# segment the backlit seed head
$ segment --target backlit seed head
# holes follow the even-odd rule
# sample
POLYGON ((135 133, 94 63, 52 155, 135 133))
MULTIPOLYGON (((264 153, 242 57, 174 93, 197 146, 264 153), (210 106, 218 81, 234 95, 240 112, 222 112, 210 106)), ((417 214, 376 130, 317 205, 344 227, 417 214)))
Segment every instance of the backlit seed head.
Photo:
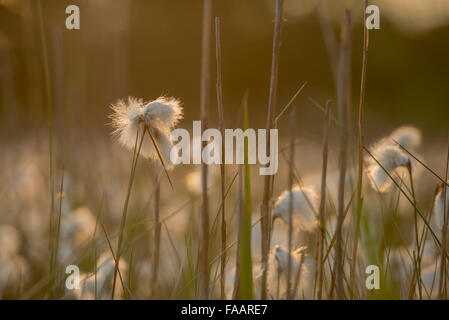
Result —
POLYGON ((370 159, 370 163, 367 169, 367 173, 371 184, 374 189, 384 192, 388 190, 392 183, 392 181, 388 174, 392 174, 397 168, 404 167, 411 165, 410 158, 397 146, 385 145, 381 145, 373 151, 373 155, 377 160, 381 164, 379 165, 374 159, 370 159))
POLYGON ((173 145, 170 136, 172 130, 183 117, 181 102, 177 99, 170 97, 160 97, 153 101, 147 103, 140 99, 130 97, 126 100, 120 100, 111 106, 113 112, 110 117, 112 121, 111 124, 114 129, 113 135, 117 137, 120 143, 127 148, 132 149, 136 146, 136 136, 139 144, 144 131, 146 136, 142 143, 140 154, 145 157, 157 161, 159 157, 153 142, 148 134, 151 134, 157 144, 165 164, 170 167, 171 163, 170 158, 170 152, 173 145))
MULTIPOLYGON (((295 186, 292 190, 293 203, 292 210, 293 221, 295 226, 301 230, 312 231, 316 226, 316 221, 315 212, 317 212, 319 201, 318 195, 316 194, 314 190, 306 187, 295 186)), ((288 222, 289 216, 290 191, 286 190, 277 199, 274 206, 274 216, 280 218, 286 222, 288 222)))

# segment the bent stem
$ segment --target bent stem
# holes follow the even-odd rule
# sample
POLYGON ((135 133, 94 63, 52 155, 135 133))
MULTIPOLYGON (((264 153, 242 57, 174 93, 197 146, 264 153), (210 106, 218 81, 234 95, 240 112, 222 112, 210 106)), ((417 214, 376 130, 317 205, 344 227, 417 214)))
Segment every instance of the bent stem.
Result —
POLYGON ((168 180, 170 185, 173 190, 174 188, 164 161, 162 156, 158 145, 151 132, 147 126, 145 126, 145 132, 148 132, 149 135, 156 150, 160 161, 168 180))
MULTIPOLYGON (((416 201, 414 185, 412 173, 411 162, 409 161, 407 168, 409 176, 412 197, 414 209, 414 225, 415 237, 417 253, 415 265, 415 275, 417 280, 419 297, 422 301, 422 292, 421 269, 421 252, 419 235, 418 226, 418 216, 416 206, 416 201)), ((414 284, 413 287, 414 289, 414 284)))

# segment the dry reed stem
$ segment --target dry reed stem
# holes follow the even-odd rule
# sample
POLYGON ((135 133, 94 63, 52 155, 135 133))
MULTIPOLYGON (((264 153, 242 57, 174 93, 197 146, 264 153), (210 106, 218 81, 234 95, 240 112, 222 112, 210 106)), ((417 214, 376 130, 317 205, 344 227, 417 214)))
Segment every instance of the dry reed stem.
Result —
MULTIPOLYGON (((204 0, 203 5, 202 45, 201 52, 201 74, 200 97, 200 108, 202 127, 202 133, 207 127, 208 112, 210 95, 210 46, 211 18, 212 4, 211 0, 204 0)), ((201 197, 201 236, 199 269, 200 277, 200 296, 203 300, 209 298, 209 265, 208 261, 209 253, 209 214, 207 188, 208 189, 207 183, 208 167, 202 160, 201 165, 201 186, 202 190, 201 197)), ((202 141, 202 150, 205 146, 206 142, 202 141)))
POLYGON ((293 225, 293 191, 292 193, 293 185, 293 173, 295 141, 296 110, 297 109, 293 108, 290 115, 290 152, 289 173, 288 177, 289 195, 289 204, 288 208, 289 212, 288 219, 288 253, 287 276, 286 280, 287 296, 286 295, 287 300, 292 299, 291 288, 292 259, 291 255, 292 249, 293 225))
POLYGON ((329 133, 330 125, 330 116, 331 112, 330 107, 330 100, 327 100, 326 105, 325 121, 323 139, 322 171, 321 180, 321 192, 319 212, 319 228, 317 236, 319 237, 319 243, 318 241, 319 250, 317 267, 318 275, 317 280, 318 284, 317 295, 317 299, 321 300, 322 298, 323 278, 324 266, 323 256, 325 240, 325 214, 326 192, 328 156, 329 133))
MULTIPOLYGON (((365 9, 364 12, 364 20, 363 27, 364 25, 363 42, 363 46, 362 67, 358 116, 358 155, 359 159, 358 166, 357 199, 356 217, 352 257, 350 273, 350 283, 352 288, 355 288, 356 261, 358 248, 358 241, 360 230, 360 222, 362 211, 363 200, 362 195, 364 160, 364 153, 363 149, 364 143, 364 132, 363 119, 366 91, 367 57, 368 59, 369 33, 365 23, 367 16, 365 9)), ((365 4, 364 9, 367 7, 369 1, 365 0, 365 4)))
MULTIPOLYGON (((410 160, 407 167, 410 181, 410 185, 413 203, 414 211, 414 226, 416 246, 417 258, 416 256, 415 270, 414 275, 415 273, 418 286, 419 299, 422 300, 422 291, 421 268, 421 251, 419 234, 418 227, 418 221, 417 204, 413 179, 412 172, 411 163, 410 160)), ((413 288, 414 290, 414 285, 413 288)))
MULTIPOLYGON (((441 252, 440 273, 439 292, 438 299, 447 299, 447 293, 446 264, 447 262, 445 257, 446 253, 447 223, 448 225, 447 217, 448 213, 447 202, 447 188, 442 184, 443 190, 443 223, 442 233, 441 248, 441 252)), ((448 147, 446 163, 445 177, 446 182, 448 178, 449 164, 449 138, 448 141, 448 147)))
MULTIPOLYGON (((222 201, 221 214, 221 248, 224 253, 221 258, 220 273, 220 283, 221 299, 225 299, 225 277, 226 255, 225 248, 226 250, 226 231, 225 198, 225 154, 224 141, 222 141, 221 150, 221 162, 220 166, 221 182, 221 197, 222 201)), ((222 92, 221 57, 221 47, 220 24, 220 18, 215 16, 216 51, 217 79, 216 86, 217 100, 219 124, 220 131, 223 137, 225 136, 224 127, 224 116, 222 92)))
POLYGON ((343 285, 344 269, 343 245, 342 228, 344 216, 345 186, 347 158, 347 140, 349 120, 349 90, 350 64, 351 20, 350 11, 346 10, 345 15, 345 20, 342 26, 342 40, 340 48, 339 74, 338 85, 338 105, 341 125, 340 130, 340 148, 339 163, 340 169, 338 195, 338 210, 335 249, 336 247, 335 272, 335 284, 337 295, 337 299, 344 299, 344 289, 343 285))
MULTIPOLYGON (((273 40, 272 57, 269 100, 267 114, 267 123, 266 127, 268 132, 274 127, 277 89, 279 63, 279 59, 281 43, 281 38, 283 19, 283 0, 277 0, 273 40)), ((266 284, 267 280, 267 266, 269 250, 270 234, 270 202, 272 195, 272 190, 271 186, 273 177, 269 175, 265 175, 264 182, 263 201, 260 208, 261 218, 261 237, 262 235, 261 247, 262 265, 263 271, 261 287, 261 299, 265 300, 267 297, 267 288, 266 284)), ((270 150, 270 142, 269 135, 267 135, 267 150, 270 150)))

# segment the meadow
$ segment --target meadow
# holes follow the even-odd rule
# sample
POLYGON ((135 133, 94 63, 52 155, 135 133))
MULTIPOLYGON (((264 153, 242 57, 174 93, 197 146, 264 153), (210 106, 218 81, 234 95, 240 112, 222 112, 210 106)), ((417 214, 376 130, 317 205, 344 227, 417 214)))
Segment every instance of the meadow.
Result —
MULTIPOLYGON (((447 127, 446 81, 422 79, 436 92, 399 87, 413 70, 400 69, 401 80, 380 78, 377 64, 386 54, 376 49, 377 33, 388 33, 390 29, 368 30, 363 22, 369 16, 363 9, 369 3, 340 5, 337 24, 327 11, 338 10, 325 1, 310 1, 322 51, 312 60, 326 69, 326 89, 295 70, 288 85, 282 80, 292 61, 305 59, 288 51, 293 31, 290 25, 292 0, 269 0, 269 18, 262 21, 270 31, 264 61, 263 85, 234 91, 232 72, 228 72, 229 54, 234 49, 228 24, 232 14, 222 18, 215 0, 198 1, 188 9, 196 12, 195 62, 188 52, 167 49, 176 68, 165 71, 166 67, 146 62, 147 49, 134 56, 121 47, 131 35, 125 22, 107 41, 119 41, 119 46, 102 47, 100 56, 113 61, 105 65, 88 64, 89 54, 71 50, 70 40, 59 46, 69 31, 54 26, 66 16, 54 16, 61 4, 45 0, 0 3, 11 10, 25 9, 24 27, 36 57, 27 67, 27 103, 9 87, 18 86, 13 74, 17 66, 8 42, 0 37, 1 59, 13 69, 2 68, 3 101, 1 110, 0 205, 0 299, 447 299, 448 273, 449 137, 447 127), (225 138, 225 129, 278 129, 278 170, 272 175, 260 175, 263 164, 254 163, 256 140, 245 137, 242 144, 215 144, 220 164, 207 164, 201 156, 207 143, 195 140, 194 132, 188 136, 189 163, 173 164, 170 154, 175 143, 170 134, 179 127, 190 131, 194 120, 201 120, 201 131, 212 127, 225 138), (400 92, 424 91, 424 101, 435 108, 398 102, 400 109, 376 108, 375 104, 388 94, 378 88, 383 81, 390 81, 400 92), (145 71, 132 86, 131 61, 144 61, 145 71), (149 83, 177 82, 175 70, 183 80, 173 88, 141 89, 149 83), (225 161, 227 154, 235 155, 240 162, 225 161)), ((257 157, 273 160, 270 147, 275 141, 266 133, 265 155, 257 157)), ((70 39, 75 43, 83 38, 81 51, 97 40, 76 36, 70 39)), ((444 76, 444 60, 434 79, 444 76)), ((232 62, 240 69, 239 59, 234 56, 232 62)), ((160 29, 169 28, 160 20, 160 29)), ((119 16, 124 12, 110 10, 119 16)))

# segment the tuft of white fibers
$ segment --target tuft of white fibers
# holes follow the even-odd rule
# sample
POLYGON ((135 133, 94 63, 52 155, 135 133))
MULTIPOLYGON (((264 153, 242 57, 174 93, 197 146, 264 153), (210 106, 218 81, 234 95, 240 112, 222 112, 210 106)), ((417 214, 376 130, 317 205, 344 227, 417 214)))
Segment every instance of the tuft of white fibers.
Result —
POLYGON ((143 111, 144 116, 147 121, 151 126, 156 127, 160 129, 166 128, 173 129, 183 118, 183 112, 182 108, 181 103, 178 99, 171 97, 160 97, 146 104, 143 111))
POLYGON ((444 184, 440 183, 437 188, 434 205, 434 213, 436 225, 441 229, 443 228, 444 220, 444 211, 446 208, 446 215, 447 222, 448 226, 449 224, 447 213, 449 209, 449 187, 446 186, 446 207, 444 204, 444 184))
POLYGON ((286 287, 286 283, 289 253, 291 257, 291 284, 293 289, 298 272, 300 271, 297 292, 301 292, 304 286, 304 280, 307 277, 308 271, 304 262, 306 247, 301 247, 295 250, 290 253, 285 249, 278 245, 275 245, 271 250, 268 263, 268 276, 267 283, 269 294, 274 298, 278 299, 285 298, 287 292, 286 287))
MULTIPOLYGON (((301 230, 308 231, 313 231, 317 225, 315 213, 317 211, 319 203, 319 197, 313 189, 305 187, 294 186, 292 189, 293 205, 292 210, 293 208, 292 216, 294 225, 301 230)), ((290 190, 285 190, 278 198, 275 203, 273 213, 274 217, 278 217, 288 223, 289 217, 290 190)))
POLYGON ((369 159, 369 164, 367 168, 367 173, 371 184, 373 188, 382 192, 386 192, 392 184, 392 181, 388 174, 392 175, 395 170, 401 167, 407 167, 410 163, 409 157, 397 146, 381 144, 376 146, 372 153, 375 158, 381 165, 381 166, 372 158, 369 159))
POLYGON ((113 112, 110 116, 111 124, 114 129, 113 133, 118 139, 121 144, 129 148, 134 148, 136 136, 139 126, 142 121, 141 117, 143 109, 144 104, 142 99, 138 99, 133 97, 128 97, 127 100, 120 99, 114 104, 110 106, 113 112))
MULTIPOLYGON (((141 99, 129 97, 126 101, 121 99, 111 106, 113 112, 110 117, 112 121, 111 124, 114 129, 113 135, 117 137, 120 143, 127 148, 132 149, 136 146, 136 137, 138 133, 138 145, 146 128, 150 132, 157 144, 165 164, 169 167, 171 167, 170 152, 173 145, 170 136, 171 132, 183 117, 181 102, 177 99, 170 97, 160 97, 153 101, 145 102, 141 99)), ((142 143, 140 154, 144 157, 154 160, 159 160, 159 156, 152 140, 147 133, 142 143)))
POLYGON ((407 150, 411 149, 415 149, 420 146, 421 142, 421 131, 413 126, 401 126, 393 131, 389 137, 391 141, 392 140, 397 142, 407 150))

